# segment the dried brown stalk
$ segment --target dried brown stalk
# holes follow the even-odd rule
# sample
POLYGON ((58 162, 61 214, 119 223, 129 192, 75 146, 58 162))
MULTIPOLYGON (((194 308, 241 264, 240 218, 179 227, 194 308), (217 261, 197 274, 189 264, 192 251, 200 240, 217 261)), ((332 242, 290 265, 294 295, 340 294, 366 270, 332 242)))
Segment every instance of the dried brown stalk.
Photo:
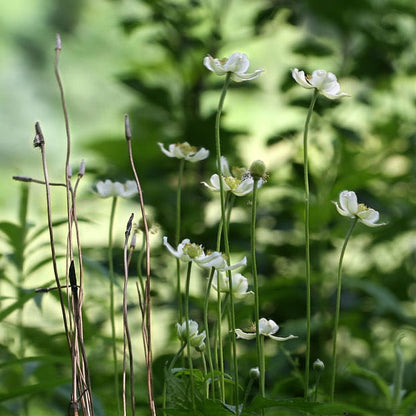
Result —
POLYGON ((144 227, 145 235, 146 257, 146 280, 142 311, 142 334, 144 342, 144 349, 147 372, 147 382, 149 406, 152 416, 156 416, 156 412, 154 399, 153 388, 152 361, 151 332, 151 307, 150 284, 150 251, 149 232, 146 215, 142 190, 135 166, 132 151, 132 146, 131 141, 132 137, 128 114, 125 116, 125 136, 127 143, 129 159, 131 167, 136 183, 139 195, 141 213, 144 227))

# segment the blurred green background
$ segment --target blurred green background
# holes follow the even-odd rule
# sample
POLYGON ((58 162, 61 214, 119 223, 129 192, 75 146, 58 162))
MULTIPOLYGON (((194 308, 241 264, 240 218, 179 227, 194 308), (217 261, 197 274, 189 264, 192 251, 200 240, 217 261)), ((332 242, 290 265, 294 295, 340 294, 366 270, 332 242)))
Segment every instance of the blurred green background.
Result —
MULTIPOLYGON (((53 72, 55 33, 60 32, 63 44, 60 65, 71 123, 73 151, 71 163, 76 174, 81 158, 86 159, 87 173, 80 190, 78 214, 91 221, 83 226, 82 235, 89 278, 86 282, 86 336, 98 414, 115 415, 111 381, 106 248, 109 201, 100 200, 90 191, 97 179, 131 180, 124 138, 123 115, 129 113, 133 131, 135 156, 147 206, 161 229, 152 238, 154 245, 153 286, 157 340, 155 347, 156 394, 160 395, 163 363, 177 348, 173 331, 175 318, 173 261, 159 245, 164 234, 173 241, 177 161, 163 156, 156 142, 171 143, 184 140, 212 151, 209 160, 187 167, 184 185, 183 236, 212 249, 215 245, 219 200, 199 185, 214 172, 214 117, 222 81, 201 65, 205 54, 223 58, 236 51, 248 53, 252 69, 262 68, 266 71, 255 81, 232 85, 227 96, 223 118, 223 151, 232 165, 249 165, 253 159, 263 159, 271 176, 260 192, 258 236, 261 314, 280 323, 282 334, 297 333, 299 340, 281 347, 269 345, 268 377, 269 397, 302 397, 302 387, 284 351, 304 368, 304 291, 302 130, 311 94, 294 83, 289 70, 297 67, 309 73, 319 68, 334 72, 350 97, 336 102, 320 97, 312 120, 310 140, 313 307, 312 361, 318 357, 329 364, 336 270, 340 247, 350 224, 337 214, 332 203, 343 189, 355 190, 360 201, 380 211, 385 227, 376 229, 356 228, 345 257, 343 298, 339 344, 339 400, 362 405, 381 415, 387 406, 372 379, 356 368, 369 369, 391 384, 395 369, 393 342, 401 333, 405 363, 404 387, 407 398, 416 388, 415 320, 416 276, 415 188, 416 151, 416 4, 409 0, 357 0, 333 2, 318 0, 183 0, 78 0, 57 2, 52 0, 18 0, 2 4, 0 18, 0 132, 2 249, 0 291, 3 312, 25 290, 48 284, 52 279, 50 265, 34 267, 49 256, 44 240, 26 252, 24 265, 16 260, 20 242, 10 237, 5 222, 18 223, 20 184, 10 179, 14 174, 42 178, 40 156, 32 144, 35 122, 40 121, 46 139, 51 179, 63 180, 65 133, 58 91, 53 72)), ((0 410, 5 415, 61 414, 69 400, 64 340, 54 294, 28 301, 23 312, 3 315, 0 336, 0 410)), ((231 223, 232 252, 237 256, 249 253, 249 212, 248 199, 237 200, 231 223)), ((46 223, 43 189, 30 186, 28 219, 35 231, 46 223)), ((138 207, 136 201, 123 201, 119 206, 116 262, 121 273, 121 245, 124 225, 130 212, 138 207)), ((199 319, 203 278, 194 280, 192 314, 199 319)), ((251 305, 238 305, 237 326, 246 327, 253 318, 251 305)), ((243 381, 254 362, 255 350, 244 344, 240 350, 247 358, 241 366, 243 381)), ((54 205, 57 219, 64 217, 65 196, 57 190, 54 205)), ((139 352, 137 359, 139 387, 143 362, 139 352)), ((322 401, 330 377, 322 375, 322 401)), ((137 405, 145 407, 145 392, 140 392, 137 405)))

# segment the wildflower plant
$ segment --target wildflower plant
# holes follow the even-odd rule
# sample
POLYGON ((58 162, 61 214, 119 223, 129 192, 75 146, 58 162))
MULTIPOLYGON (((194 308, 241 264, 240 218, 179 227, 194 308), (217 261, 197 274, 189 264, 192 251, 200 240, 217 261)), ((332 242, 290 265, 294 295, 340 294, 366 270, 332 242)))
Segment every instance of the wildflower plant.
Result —
POLYGON ((344 241, 340 254, 338 266, 337 281, 337 290, 333 335, 332 352, 332 367, 331 374, 330 397, 330 401, 334 400, 336 376, 336 364, 337 340, 339 321, 341 301, 342 271, 343 260, 349 240, 357 223, 360 222, 371 228, 385 225, 385 223, 376 223, 379 219, 379 212, 362 204, 363 203, 358 204, 355 192, 344 190, 339 194, 339 202, 332 202, 334 203, 339 214, 343 216, 353 219, 344 241))
MULTIPOLYGON (((160 156, 179 160, 176 196, 176 220, 174 237, 157 238, 163 255, 176 262, 176 274, 168 265, 162 274, 160 266, 150 270, 151 260, 157 262, 160 257, 150 257, 150 223, 146 214, 144 196, 134 162, 129 117, 125 116, 125 135, 129 161, 134 179, 122 183, 108 179, 96 182, 92 192, 101 199, 112 198, 108 235, 108 273, 110 280, 110 312, 111 352, 114 376, 113 387, 118 414, 136 414, 136 397, 134 388, 141 373, 135 367, 136 331, 128 322, 136 304, 139 313, 149 411, 154 416, 159 405, 164 416, 179 414, 267 414, 267 407, 276 407, 313 414, 341 413, 345 407, 334 403, 336 378, 337 340, 340 315, 343 259, 352 233, 358 223, 370 228, 383 226, 378 211, 359 202, 354 191, 342 190, 334 204, 337 212, 351 222, 341 249, 338 265, 332 347, 330 382, 320 388, 320 380, 325 368, 324 362, 317 358, 311 366, 311 290, 310 203, 308 145, 309 125, 319 94, 333 101, 347 96, 333 73, 319 69, 308 75, 296 68, 292 70, 292 77, 299 86, 313 92, 303 131, 304 230, 306 291, 306 336, 298 328, 280 332, 279 325, 272 319, 261 317, 271 313, 270 302, 263 302, 263 293, 268 287, 262 282, 266 273, 260 274, 263 247, 258 242, 257 222, 262 193, 267 191, 269 173, 263 160, 255 160, 247 167, 232 167, 222 153, 221 119, 226 97, 232 82, 242 83, 259 78, 263 71, 259 69, 249 72, 250 63, 246 54, 237 51, 227 58, 221 59, 206 55, 202 63, 210 72, 224 80, 217 107, 214 127, 216 172, 205 182, 195 181, 195 185, 213 192, 212 198, 218 202, 216 240, 211 251, 195 241, 212 241, 195 228, 184 233, 181 224, 183 174, 186 162, 196 164, 210 157, 209 150, 191 145, 187 141, 166 145, 159 142, 160 156), (173 322, 167 322, 177 353, 168 352, 163 371, 163 394, 153 395, 152 298, 151 283, 159 284, 163 278, 164 288, 176 288, 176 303, 170 299, 161 307, 170 304, 177 314, 173 322), (267 397, 266 374, 272 374, 266 365, 267 353, 273 350, 264 346, 274 346, 279 353, 283 350, 297 377, 293 379, 304 398, 277 400, 267 397), (114 268, 114 245, 116 206, 119 198, 138 198, 141 217, 134 223, 135 212, 126 219, 123 248, 123 284, 118 285, 114 268), (237 253, 231 245, 233 203, 246 202, 247 228, 241 227, 239 235, 243 249, 237 253), (136 235, 139 229, 143 234, 135 276, 131 275, 130 268, 136 245, 136 235), (122 314, 123 342, 116 334, 117 294, 122 298, 122 314), (305 342, 305 358, 294 359, 284 346, 289 341, 302 355, 305 342), (199 298, 190 283, 202 276, 203 292, 199 298), (122 378, 119 369, 119 344, 122 344, 122 378), (253 354, 244 355, 244 363, 241 358, 245 348, 253 348, 253 354), (314 371, 314 388, 310 389, 310 368, 314 371), (254 322, 248 329, 239 324, 245 320, 254 322), (321 397, 329 397, 330 404, 317 403, 321 397), (305 362, 304 374, 300 373, 298 362, 305 362), (327 394, 318 395, 318 390, 328 388, 327 394), (246 368, 245 378, 240 376, 241 368, 246 368), (129 297, 137 291, 135 303, 129 297), (133 282, 136 291, 130 291, 133 282)), ((77 189, 86 172, 85 161, 81 162, 77 177, 73 178, 69 162, 71 140, 68 132, 64 182, 51 183, 47 171, 45 141, 40 125, 36 122, 34 146, 41 152, 44 177, 42 181, 20 176, 18 180, 37 183, 45 186, 48 228, 53 270, 66 339, 71 358, 71 382, 70 412, 94 416, 92 387, 83 333, 84 270, 77 212, 77 189), (67 202, 67 226, 64 282, 60 280, 51 207, 51 186, 65 187, 67 202)), ((385 393, 390 399, 392 412, 400 412, 402 403, 403 358, 398 340, 396 347, 397 366, 391 393, 385 393)), ((26 228, 26 212, 22 209, 21 220, 26 228)), ((273 294, 273 301, 279 302, 281 293, 273 294)), ((266 272, 274 271, 274 265, 267 264, 266 272)), ((66 124, 69 119, 63 104, 66 124)), ((347 410, 359 414, 353 406, 347 410)), ((57 45, 57 57, 60 51, 60 40, 57 45)), ((23 280, 23 263, 19 271, 23 280)), ((25 190, 21 200, 28 199, 25 190)))
POLYGON ((296 68, 292 70, 292 77, 298 84, 304 88, 313 90, 313 93, 308 112, 306 117, 303 134, 303 151, 304 181, 305 202, 304 209, 305 258, 306 296, 306 349, 305 372, 305 380, 304 397, 308 400, 309 386, 310 359, 311 339, 311 276, 310 253, 310 201, 309 170, 308 147, 308 138, 309 126, 315 104, 318 97, 321 94, 332 100, 348 96, 348 94, 340 92, 340 86, 335 75, 320 69, 313 72, 312 75, 305 75, 304 70, 303 72, 296 68))

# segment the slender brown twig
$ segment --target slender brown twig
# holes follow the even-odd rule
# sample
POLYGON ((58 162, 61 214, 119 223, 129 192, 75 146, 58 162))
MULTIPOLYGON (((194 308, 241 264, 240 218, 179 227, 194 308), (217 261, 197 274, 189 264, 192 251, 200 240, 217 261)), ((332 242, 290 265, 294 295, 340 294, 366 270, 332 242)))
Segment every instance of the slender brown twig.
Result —
POLYGON ((126 356, 127 354, 126 347, 128 347, 129 361, 130 389, 130 395, 132 411, 133 416, 135 415, 135 405, 134 382, 134 371, 132 347, 131 338, 128 323, 127 291, 128 279, 128 241, 130 236, 134 214, 131 214, 126 226, 124 248, 124 276, 123 299, 123 320, 124 336, 123 359, 123 407, 124 415, 127 415, 126 390, 126 356))
MULTIPOLYGON (((23 182, 29 182, 41 184, 45 185, 45 181, 40 180, 29 177, 16 175, 12 177, 12 179, 23 182)), ((66 187, 66 184, 64 183, 59 183, 49 182, 49 186, 59 186, 66 187)))
POLYGON ((127 143, 129 159, 131 167, 136 183, 139 195, 140 206, 145 234, 146 252, 146 280, 144 298, 144 317, 142 313, 142 332, 144 340, 144 347, 147 372, 147 377, 148 397, 151 414, 152 416, 156 416, 156 412, 154 399, 153 388, 152 361, 151 334, 151 307, 150 284, 150 251, 149 232, 146 215, 142 190, 135 166, 132 151, 132 146, 131 141, 132 137, 129 119, 128 115, 125 115, 125 136, 127 143))
POLYGON ((66 143, 65 178, 67 207, 68 229, 67 238, 66 269, 66 281, 68 286, 69 272, 74 266, 73 239, 73 227, 75 227, 76 242, 76 246, 78 254, 79 270, 79 291, 75 299, 72 291, 72 303, 70 300, 68 291, 68 307, 72 311, 74 318, 74 336, 72 353, 73 367, 73 382, 72 401, 76 401, 77 391, 77 386, 81 395, 80 399, 83 413, 87 415, 93 415, 92 393, 87 360, 84 343, 83 332, 82 314, 83 294, 83 269, 82 254, 78 223, 76 212, 76 191, 80 180, 83 176, 85 171, 85 165, 82 160, 80 170, 74 189, 71 183, 72 172, 69 164, 71 153, 71 134, 68 114, 63 85, 59 71, 59 60, 62 47, 61 37, 58 33, 56 37, 55 58, 55 62, 54 69, 60 95, 64 119, 66 135, 66 143))

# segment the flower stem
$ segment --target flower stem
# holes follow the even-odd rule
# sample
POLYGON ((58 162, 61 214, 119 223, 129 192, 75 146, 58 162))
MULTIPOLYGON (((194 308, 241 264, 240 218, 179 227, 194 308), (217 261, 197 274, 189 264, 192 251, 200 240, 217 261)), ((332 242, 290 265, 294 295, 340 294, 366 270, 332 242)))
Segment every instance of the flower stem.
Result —
MULTIPOLYGON (((228 233, 228 228, 226 224, 225 193, 222 179, 221 164, 221 152, 220 129, 220 123, 221 115, 227 91, 231 78, 231 73, 229 72, 226 77, 221 94, 218 106, 215 123, 216 156, 217 166, 217 172, 219 177, 221 210, 221 220, 223 224, 223 231, 224 247, 226 256, 229 262, 230 260, 230 253, 228 233)), ((238 371, 238 365, 235 335, 235 316, 231 272, 228 271, 230 298, 230 320, 231 326, 230 331, 232 335, 231 339, 232 341, 232 352, 234 376, 234 390, 235 414, 238 416, 239 412, 238 371)))
POLYGON ((335 387, 336 371, 336 358, 337 340, 337 336, 339 321, 340 312, 341 290, 342 265, 344 256, 349 239, 359 218, 355 218, 345 238, 343 246, 341 250, 338 268, 337 284, 336 307, 334 325, 333 335, 332 358, 331 384, 330 387, 330 401, 333 402, 334 398, 335 387))
MULTIPOLYGON (((181 199, 182 183, 185 161, 185 159, 181 159, 179 164, 178 181, 177 193, 176 206, 176 222, 175 241, 176 247, 180 243, 181 227, 181 199)), ((180 260, 176 258, 177 289, 178 311, 178 322, 182 322, 183 318, 183 303, 181 290, 180 271, 180 260)))
POLYGON ((210 273, 209 279, 207 285, 204 301, 204 325, 206 333, 206 350, 208 362, 211 374, 212 397, 215 401, 215 385, 214 381, 215 379, 215 375, 212 358, 210 339, 209 324, 208 320, 209 298, 210 291, 214 274, 214 269, 212 269, 210 273))
POLYGON ((220 374, 220 391, 221 399, 222 403, 225 403, 225 394, 224 361, 223 347, 222 336, 222 311, 221 294, 220 290, 217 290, 217 315, 218 343, 220 374))
POLYGON ((261 364, 262 358, 262 344, 260 340, 260 336, 258 324, 259 322, 259 288, 257 271, 256 258, 256 239, 255 235, 256 225, 257 192, 258 179, 254 179, 252 195, 251 230, 250 234, 251 238, 251 253, 252 271, 254 286, 254 295, 256 331, 257 360, 259 368, 260 374, 259 381, 260 393, 262 397, 265 397, 265 378, 264 369, 261 364))
POLYGON ((194 412, 196 408, 195 405, 195 389, 193 375, 193 368, 191 352, 191 346, 189 340, 189 295, 190 279, 192 267, 192 262, 188 262, 186 281, 185 294, 185 319, 186 325, 187 343, 187 353, 190 376, 191 393, 192 405, 194 412))
POLYGON ((310 201, 309 178, 308 147, 308 130, 315 103, 319 94, 318 90, 315 88, 307 115, 304 128, 303 142, 304 179, 305 201, 304 211, 305 227, 305 263, 306 285, 306 352, 304 398, 308 400, 309 384, 310 358, 311 336, 311 278, 310 255, 310 201))
POLYGON ((108 260, 109 264, 110 284, 110 320, 111 324, 112 346, 113 363, 114 381, 114 386, 118 413, 119 415, 121 411, 119 393, 118 367, 117 358, 116 332, 115 327, 115 316, 114 293, 114 286, 115 278, 114 274, 113 253, 113 235, 114 221, 117 202, 117 197, 115 196, 112 200, 112 204, 111 208, 109 228, 108 241, 108 260))

